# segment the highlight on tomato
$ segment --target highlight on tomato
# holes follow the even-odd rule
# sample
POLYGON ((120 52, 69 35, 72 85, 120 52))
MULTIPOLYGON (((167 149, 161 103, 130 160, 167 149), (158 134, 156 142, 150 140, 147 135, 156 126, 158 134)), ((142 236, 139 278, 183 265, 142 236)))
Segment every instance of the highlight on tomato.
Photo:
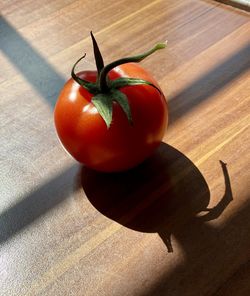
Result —
POLYGON ((67 151, 79 162, 95 170, 105 172, 116 172, 130 169, 138 165, 151 155, 161 142, 164 136, 168 120, 168 108, 164 95, 155 79, 144 69, 138 63, 156 51, 165 48, 166 43, 159 43, 148 51, 142 54, 117 60, 109 64, 105 65, 95 38, 91 32, 97 71, 82 71, 75 74, 75 67, 85 56, 81 57, 73 66, 70 78, 63 87, 57 101, 54 112, 55 127, 60 141, 67 151))

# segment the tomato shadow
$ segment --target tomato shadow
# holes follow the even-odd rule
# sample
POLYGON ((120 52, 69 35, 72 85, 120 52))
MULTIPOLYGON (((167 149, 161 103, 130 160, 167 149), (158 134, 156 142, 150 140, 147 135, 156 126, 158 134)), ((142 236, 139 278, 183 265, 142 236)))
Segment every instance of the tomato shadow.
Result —
MULTIPOLYGON (((199 219, 200 223, 218 217, 232 199, 231 194, 226 194, 217 206, 212 209, 207 209, 210 199, 210 192, 206 181, 196 166, 182 153, 169 145, 162 143, 159 148, 152 157, 136 168, 127 172, 112 174, 99 173, 85 167, 82 168, 82 185, 86 195, 89 200, 96 209, 104 215, 128 228, 142 232, 152 233, 154 232, 158 233, 166 245, 169 252, 173 252, 171 237, 172 234, 178 233, 178 229, 183 227, 192 219, 199 219), (197 214, 203 212, 206 214, 201 217, 197 218, 197 214)), ((226 173, 226 166, 222 161, 223 172, 226 173)))

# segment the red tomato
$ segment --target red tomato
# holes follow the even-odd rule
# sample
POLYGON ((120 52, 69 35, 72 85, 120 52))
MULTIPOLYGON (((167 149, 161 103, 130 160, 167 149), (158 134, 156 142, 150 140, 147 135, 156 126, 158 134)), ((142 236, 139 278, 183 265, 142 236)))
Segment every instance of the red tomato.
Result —
MULTIPOLYGON (((129 122, 122 108, 115 102, 113 102, 113 115, 111 124, 108 129, 107 126, 91 100, 93 95, 71 78, 66 83, 61 92, 56 105, 54 115, 56 129, 61 142, 67 151, 78 161, 95 170, 107 172, 121 171, 129 169, 139 164, 149 156, 159 145, 164 135, 168 119, 168 111, 166 101, 164 95, 158 90, 150 85, 139 85, 127 86, 120 88, 120 91, 126 95, 130 106, 133 122, 132 126, 129 122)), ((148 72, 147 72, 139 65, 135 63, 127 63, 113 68, 109 73, 110 80, 114 80, 121 77, 141 78, 152 83, 159 88, 157 83, 148 72)), ((91 82, 95 82, 97 78, 97 72, 91 71, 77 73, 78 77, 91 82)))

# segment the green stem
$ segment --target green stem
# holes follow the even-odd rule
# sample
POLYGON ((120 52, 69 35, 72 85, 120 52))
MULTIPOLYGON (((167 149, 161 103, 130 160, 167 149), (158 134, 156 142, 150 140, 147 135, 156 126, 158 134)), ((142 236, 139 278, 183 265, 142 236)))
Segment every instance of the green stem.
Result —
POLYGON ((95 38, 92 32, 92 31, 90 32, 93 46, 95 59, 97 69, 98 73, 98 75, 99 75, 101 71, 104 67, 104 63, 99 47, 95 38))
POLYGON ((85 52, 84 56, 83 56, 76 61, 72 68, 71 73, 72 78, 80 85, 87 89, 89 92, 94 93, 98 92, 99 90, 96 84, 85 80, 79 77, 75 74, 75 69, 78 63, 84 58, 85 58, 86 54, 85 52))
POLYGON ((137 63, 141 61, 156 51, 160 49, 162 49, 166 47, 166 43, 158 43, 160 44, 156 44, 153 48, 142 54, 136 56, 124 58, 120 59, 109 64, 102 69, 99 76, 99 86, 102 93, 105 93, 109 91, 109 87, 107 81, 107 76, 110 70, 111 70, 117 66, 119 66, 119 65, 131 62, 135 62, 137 63))

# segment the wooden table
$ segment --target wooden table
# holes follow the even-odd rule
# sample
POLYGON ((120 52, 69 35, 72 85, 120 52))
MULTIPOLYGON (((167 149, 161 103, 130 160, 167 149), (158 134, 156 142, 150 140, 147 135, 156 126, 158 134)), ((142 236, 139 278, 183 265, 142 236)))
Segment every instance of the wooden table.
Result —
POLYGON ((249 14, 217 2, 200 0, 176 1, 159 0, 121 1, 31 0, 0 2, 0 124, 0 189, 0 295, 9 295, 113 295, 169 295, 250 295, 250 164, 249 144, 250 101, 250 31, 249 14), (158 42, 168 40, 168 48, 153 55, 142 63, 158 80, 169 102, 170 123, 162 144, 157 152, 146 162, 134 170, 121 174, 102 175, 89 170, 78 164, 64 151, 57 139, 53 123, 53 109, 59 90, 70 74, 71 66, 78 57, 87 52, 86 60, 78 67, 94 69, 91 41, 89 35, 90 29, 95 33, 106 62, 125 56, 142 52, 158 42))

